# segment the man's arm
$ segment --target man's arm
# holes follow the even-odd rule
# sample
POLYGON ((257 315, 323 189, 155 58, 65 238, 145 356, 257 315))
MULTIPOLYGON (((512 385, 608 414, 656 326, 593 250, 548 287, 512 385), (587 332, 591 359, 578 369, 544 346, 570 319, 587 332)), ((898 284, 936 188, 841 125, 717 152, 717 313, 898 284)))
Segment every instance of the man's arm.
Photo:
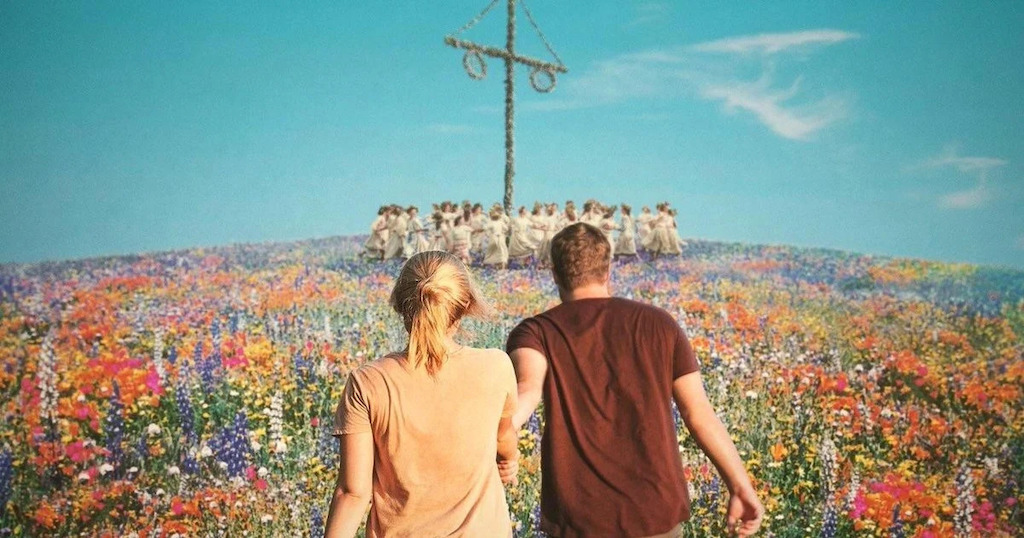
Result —
POLYGON ((517 381, 518 404, 517 409, 512 418, 512 425, 515 431, 519 431, 534 412, 539 404, 542 397, 542 389, 548 366, 546 357, 540 352, 534 349, 525 347, 512 350, 509 354, 515 369, 517 381))
POLYGON ((731 496, 727 514, 730 531, 742 536, 749 536, 758 530, 764 511, 746 471, 745 467, 726 429, 717 416, 707 398, 699 372, 691 372, 676 379, 673 383, 673 395, 685 424, 698 445, 713 463, 726 484, 731 496))
POLYGON ((355 536, 372 495, 372 475, 374 456, 374 444, 371 432, 340 435, 340 462, 336 487, 331 503, 325 529, 325 538, 349 538, 355 536))

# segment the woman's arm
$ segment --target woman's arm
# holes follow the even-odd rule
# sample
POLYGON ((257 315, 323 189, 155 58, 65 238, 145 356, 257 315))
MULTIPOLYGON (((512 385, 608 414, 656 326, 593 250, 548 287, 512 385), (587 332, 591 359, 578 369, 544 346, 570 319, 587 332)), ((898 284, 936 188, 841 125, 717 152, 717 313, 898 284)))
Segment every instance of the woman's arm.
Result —
POLYGON ((512 421, 511 417, 502 417, 499 422, 498 428, 497 459, 499 470, 499 475, 504 484, 515 483, 516 476, 518 471, 518 460, 519 456, 518 445, 518 438, 516 430, 512 426, 512 421))
POLYGON ((372 475, 374 456, 374 446, 371 432, 340 435, 340 462, 336 487, 331 503, 326 524, 325 538, 350 538, 355 536, 372 495, 372 475))

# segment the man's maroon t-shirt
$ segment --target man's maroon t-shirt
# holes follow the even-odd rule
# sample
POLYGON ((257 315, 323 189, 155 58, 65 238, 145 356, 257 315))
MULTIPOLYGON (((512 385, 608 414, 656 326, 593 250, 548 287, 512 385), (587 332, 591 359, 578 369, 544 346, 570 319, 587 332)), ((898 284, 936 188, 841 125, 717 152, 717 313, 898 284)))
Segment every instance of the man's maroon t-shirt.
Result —
POLYGON ((506 348, 509 353, 518 348, 533 348, 546 356, 549 368, 542 388, 546 422, 542 440, 541 529, 552 535, 564 538, 583 536, 645 536, 663 533, 689 517, 689 501, 671 409, 673 380, 699 368, 686 335, 670 314, 660 308, 621 298, 593 298, 570 301, 521 322, 510 334, 506 348))

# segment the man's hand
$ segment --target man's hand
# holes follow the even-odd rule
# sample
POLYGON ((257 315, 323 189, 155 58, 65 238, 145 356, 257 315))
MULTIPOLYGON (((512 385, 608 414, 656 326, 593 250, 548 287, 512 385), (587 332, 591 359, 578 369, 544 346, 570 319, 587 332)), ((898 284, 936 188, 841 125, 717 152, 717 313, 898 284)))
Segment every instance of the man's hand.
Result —
POLYGON ((516 460, 500 460, 497 464, 501 481, 505 485, 517 485, 518 463, 516 460))
POLYGON ((759 530, 764 512, 763 506, 752 489, 742 489, 731 494, 727 512, 727 523, 730 535, 742 537, 752 536, 759 530))

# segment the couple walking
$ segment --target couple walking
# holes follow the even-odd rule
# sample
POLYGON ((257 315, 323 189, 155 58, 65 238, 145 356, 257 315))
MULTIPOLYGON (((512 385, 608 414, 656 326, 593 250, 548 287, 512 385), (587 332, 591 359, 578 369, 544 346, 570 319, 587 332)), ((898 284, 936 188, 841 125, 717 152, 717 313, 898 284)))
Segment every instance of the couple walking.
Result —
POLYGON ((706 397, 693 351, 683 330, 665 310, 609 295, 611 247, 600 229, 580 222, 564 229, 551 240, 552 270, 562 304, 521 322, 508 337, 507 351, 469 348, 453 339, 463 317, 485 314, 488 307, 473 285, 464 265, 448 253, 433 251, 414 255, 404 266, 391 295, 391 305, 403 318, 410 337, 407 349, 369 363, 351 374, 336 412, 334 433, 341 442, 340 469, 326 529, 327 538, 355 536, 368 502, 373 501, 366 529, 368 537, 419 537, 452 536, 503 538, 513 533, 502 484, 513 482, 518 469, 517 432, 543 399, 546 422, 542 442, 541 530, 553 537, 677 537, 689 515, 689 501, 669 402, 674 400, 690 433, 718 470, 730 492, 727 515, 730 532, 744 537, 758 530, 763 510, 737 451, 706 397))

